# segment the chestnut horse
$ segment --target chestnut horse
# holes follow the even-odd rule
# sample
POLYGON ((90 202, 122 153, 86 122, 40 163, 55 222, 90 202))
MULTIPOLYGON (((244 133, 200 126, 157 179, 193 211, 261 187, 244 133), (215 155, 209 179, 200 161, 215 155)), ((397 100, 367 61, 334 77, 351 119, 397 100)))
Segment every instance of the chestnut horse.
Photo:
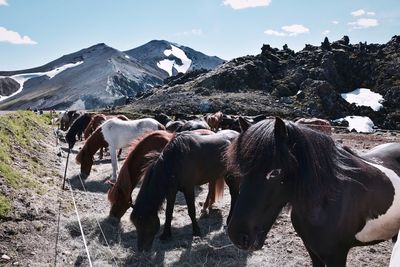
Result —
POLYGON ((223 113, 219 111, 213 114, 208 114, 205 116, 205 120, 210 127, 212 131, 218 131, 219 127, 223 117, 223 113))
POLYGON ((370 245, 392 238, 399 232, 400 224, 400 143, 393 143, 381 145, 360 156, 335 144, 329 136, 299 125, 276 118, 271 120, 264 120, 246 129, 230 146, 227 156, 231 172, 235 172, 241 181, 240 192, 228 226, 228 234, 232 242, 239 248, 245 250, 254 250, 261 249, 269 231, 284 206, 290 202, 291 208, 291 220, 295 230, 301 238, 311 258, 313 266, 345 266, 349 249, 356 246, 370 245))
POLYGON ((224 156, 225 150, 232 140, 238 136, 238 132, 227 130, 222 133, 211 135, 197 135, 190 132, 183 132, 175 136, 166 146, 161 153, 154 153, 153 160, 149 164, 145 171, 142 185, 137 197, 130 217, 136 228, 138 238, 137 242, 139 251, 146 250, 150 250, 155 236, 160 227, 158 212, 165 198, 167 198, 166 217, 163 233, 160 238, 164 240, 169 239, 171 235, 171 224, 174 204, 178 190, 183 192, 187 203, 189 215, 192 220, 193 236, 200 236, 200 229, 197 223, 194 198, 194 189, 195 185, 200 185, 224 177, 230 191, 231 197, 231 210, 234 206, 239 188, 238 180, 227 174, 224 156))
POLYGON ((118 167, 116 150, 125 147, 133 140, 147 132, 165 129, 164 126, 155 120, 149 118, 136 120, 124 121, 117 118, 113 118, 104 122, 86 141, 84 145, 76 157, 77 164, 81 164, 81 176, 85 178, 90 174, 90 171, 93 164, 93 157, 97 150, 103 147, 109 146, 113 170, 112 175, 114 182, 117 178, 117 173, 118 167))
MULTIPOLYGON (((111 204, 110 216, 121 218, 132 204, 131 193, 141 179, 143 170, 148 160, 145 156, 150 152, 161 152, 166 145, 176 134, 165 131, 154 131, 135 140, 131 144, 131 150, 120 170, 116 183, 112 186, 108 192, 108 198, 111 204)), ((224 181, 222 178, 209 183, 209 192, 202 209, 205 210, 222 197, 224 186, 224 181)), ((212 131, 206 130, 196 130, 192 133, 203 135, 214 134, 212 131)))

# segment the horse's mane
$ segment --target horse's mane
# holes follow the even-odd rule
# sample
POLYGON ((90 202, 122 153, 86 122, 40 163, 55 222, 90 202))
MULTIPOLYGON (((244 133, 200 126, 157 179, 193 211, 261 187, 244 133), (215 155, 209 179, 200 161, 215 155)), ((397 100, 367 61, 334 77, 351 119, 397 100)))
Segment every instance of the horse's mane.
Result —
POLYGON ((227 151, 228 167, 232 172, 244 175, 249 173, 253 170, 263 170, 268 162, 273 162, 278 166, 288 166, 288 173, 287 178, 298 178, 289 180, 295 197, 302 200, 309 200, 307 205, 316 205, 321 204, 326 197, 330 198, 334 198, 337 192, 338 185, 341 181, 351 179, 345 175, 350 171, 355 169, 348 164, 352 155, 341 148, 336 146, 331 137, 303 126, 295 124, 291 122, 285 122, 288 136, 288 143, 286 144, 276 142, 274 130, 274 120, 264 120, 254 125, 236 139, 227 151))
MULTIPOLYGON (((123 165, 120 170, 117 180, 116 184, 108 191, 108 198, 111 203, 112 204, 116 203, 117 199, 122 193, 121 191, 128 192, 130 197, 130 194, 140 180, 138 179, 143 175, 138 175, 137 177, 131 177, 129 166, 133 158, 137 156, 138 151, 141 151, 141 146, 146 145, 145 140, 158 136, 162 136, 169 140, 172 139, 175 134, 164 131, 154 131, 143 135, 131 142, 130 147, 130 151, 123 165), (137 180, 133 180, 133 178, 137 178, 137 180)), ((143 174, 145 169, 148 167, 149 163, 141 167, 141 173, 143 174)), ((156 155, 152 156, 147 155, 146 158, 153 158, 154 161, 157 156, 156 155)))
POLYGON ((143 182, 140 190, 134 205, 134 213, 143 215, 157 212, 160 208, 167 194, 171 180, 175 175, 174 171, 175 163, 177 159, 177 155, 180 156, 182 151, 183 152, 188 149, 188 141, 192 135, 183 133, 175 135, 166 145, 161 153, 155 152, 150 153, 146 156, 148 159, 148 163, 144 170, 143 182), (153 172, 157 172, 156 176, 153 172))
POLYGON ((90 135, 94 132, 93 126, 96 122, 96 124, 100 121, 104 121, 106 120, 106 116, 102 114, 97 114, 93 116, 92 116, 91 120, 87 126, 84 132, 84 138, 87 139, 88 139, 90 135))

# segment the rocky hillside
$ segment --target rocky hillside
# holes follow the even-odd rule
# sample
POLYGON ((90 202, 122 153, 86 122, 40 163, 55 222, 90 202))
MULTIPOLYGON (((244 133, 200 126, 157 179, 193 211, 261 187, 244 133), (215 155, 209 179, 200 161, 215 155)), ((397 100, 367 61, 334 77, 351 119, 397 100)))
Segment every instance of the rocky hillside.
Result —
POLYGON ((224 61, 216 57, 210 57, 192 49, 165 41, 153 41, 134 49, 123 52, 101 43, 64 56, 41 67, 17 71, 0 71, 0 109, 25 109, 29 107, 41 109, 87 109, 124 104, 127 98, 133 97, 139 93, 154 86, 162 84, 164 79, 173 75, 201 68, 211 69, 224 61))
POLYGON ((394 36, 387 44, 370 44, 364 43, 350 44, 349 37, 345 36, 340 40, 331 43, 327 38, 318 46, 306 45, 304 49, 296 53, 285 45, 282 49, 273 48, 264 44, 259 55, 247 56, 234 59, 208 72, 190 73, 171 78, 165 86, 149 92, 133 103, 131 108, 135 110, 175 113, 192 113, 213 112, 221 110, 227 113, 252 115, 264 113, 272 115, 281 115, 291 118, 302 116, 315 116, 324 118, 335 119, 350 115, 358 115, 369 116, 378 127, 394 129, 400 129, 400 73, 398 69, 400 61, 400 36, 394 36), (360 107, 345 101, 339 94, 352 91, 357 88, 367 88, 382 95, 384 99, 383 107, 380 111, 376 112, 369 107, 360 107))

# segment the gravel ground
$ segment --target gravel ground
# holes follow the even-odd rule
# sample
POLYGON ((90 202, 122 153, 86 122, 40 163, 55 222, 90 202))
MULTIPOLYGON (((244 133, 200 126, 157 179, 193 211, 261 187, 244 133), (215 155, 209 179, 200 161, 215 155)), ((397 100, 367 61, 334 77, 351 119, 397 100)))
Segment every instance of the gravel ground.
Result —
MULTIPOLYGON (((109 187, 105 182, 111 176, 111 165, 109 160, 96 161, 91 174, 82 184, 78 175, 80 168, 75 161, 76 151, 83 143, 78 143, 69 159, 67 189, 61 191, 62 178, 67 154, 62 147, 49 146, 49 159, 58 158, 55 167, 61 175, 51 178, 56 181, 43 196, 29 196, 28 200, 33 219, 24 217, 0 222, 0 253, 10 258, 0 260, 0 265, 45 266, 88 266, 88 259, 74 206, 75 202, 87 244, 88 250, 93 266, 266 266, 311 266, 311 261, 301 241, 291 225, 288 207, 282 212, 269 234, 262 250, 250 253, 242 251, 233 246, 226 234, 226 220, 230 204, 230 197, 226 188, 224 200, 216 204, 208 216, 198 219, 203 234, 202 238, 193 238, 191 225, 183 195, 179 194, 176 202, 172 224, 172 241, 162 242, 156 238, 154 242, 152 252, 139 253, 136 246, 136 231, 129 219, 131 209, 118 221, 108 218, 109 206, 106 193, 109 187)), ((388 266, 393 245, 390 240, 373 246, 353 248, 348 255, 348 266, 388 266)), ((350 134, 334 134, 334 138, 340 143, 347 145, 358 151, 364 151, 380 143, 400 141, 400 136, 383 133, 370 135, 350 134)), ((201 205, 207 194, 207 186, 202 186, 197 189, 196 210, 199 218, 201 205)), ((161 225, 164 221, 164 206, 160 213, 161 225)), ((133 193, 133 200, 138 192, 137 187, 133 193)), ((38 177, 38 179, 49 179, 49 177, 38 177)), ((119 166, 123 165, 121 160, 119 166)))

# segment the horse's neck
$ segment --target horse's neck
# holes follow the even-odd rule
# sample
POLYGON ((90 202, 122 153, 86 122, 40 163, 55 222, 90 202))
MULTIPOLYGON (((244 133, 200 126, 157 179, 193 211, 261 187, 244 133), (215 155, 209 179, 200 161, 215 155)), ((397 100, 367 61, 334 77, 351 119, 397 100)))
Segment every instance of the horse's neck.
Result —
POLYGON ((89 155, 93 156, 101 147, 105 147, 108 145, 106 141, 104 139, 103 135, 100 130, 94 132, 86 142, 85 145, 89 155))

